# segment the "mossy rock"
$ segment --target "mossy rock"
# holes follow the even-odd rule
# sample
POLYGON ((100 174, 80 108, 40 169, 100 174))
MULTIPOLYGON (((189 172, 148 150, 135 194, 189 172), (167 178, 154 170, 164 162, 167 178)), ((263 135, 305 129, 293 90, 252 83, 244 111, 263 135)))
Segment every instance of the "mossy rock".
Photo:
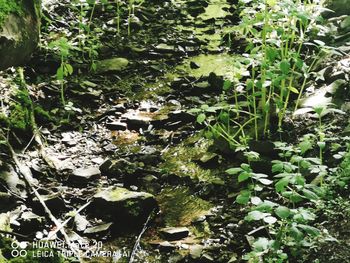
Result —
POLYGON ((11 66, 17 66, 26 62, 39 43, 40 23, 40 0, 0 0, 0 58, 1 56, 0 65, 0 71, 11 66))
POLYGON ((94 197, 91 205, 90 206, 90 212, 96 217, 103 219, 108 222, 115 222, 114 226, 117 231, 131 231, 136 230, 143 225, 152 211, 157 209, 157 203, 153 195, 145 192, 141 192, 131 191, 125 188, 117 187, 110 187, 100 190, 94 197))
POLYGON ((333 16, 350 15, 350 11, 349 0, 326 0, 324 5, 329 9, 333 11, 335 13, 325 12, 324 16, 325 15, 328 17, 333 16))

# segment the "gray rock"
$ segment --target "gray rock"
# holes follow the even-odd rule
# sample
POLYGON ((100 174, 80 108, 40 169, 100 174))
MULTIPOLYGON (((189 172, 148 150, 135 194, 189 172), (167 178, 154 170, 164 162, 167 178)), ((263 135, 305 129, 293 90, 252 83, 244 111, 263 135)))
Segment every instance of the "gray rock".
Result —
POLYGON ((126 119, 127 125, 129 130, 139 130, 140 128, 145 129, 147 129, 150 124, 152 120, 152 118, 146 116, 138 115, 140 114, 131 115, 131 114, 125 117, 128 119, 126 119))
POLYGON ((105 223, 107 224, 103 224, 101 225, 95 226, 88 228, 84 231, 84 234, 95 234, 107 231, 108 230, 109 230, 113 223, 105 223))
POLYGON ((201 257, 203 250, 204 247, 201 245, 194 245, 190 247, 190 255, 192 259, 199 259, 201 257))
POLYGON ((189 229, 186 227, 169 227, 161 229, 160 230, 161 234, 168 240, 178 240, 184 238, 186 238, 189 234, 189 229))
POLYGON ((129 176, 135 174, 137 167, 137 165, 130 162, 124 159, 113 160, 107 159, 107 160, 103 162, 99 168, 103 175, 105 175, 109 177, 124 177, 124 178, 129 176))
POLYGON ((116 222, 115 227, 119 230, 137 230, 137 226, 142 226, 149 215, 153 210, 157 209, 157 202, 153 195, 145 192, 139 192, 131 191, 125 188, 117 187, 110 187, 101 190, 94 196, 91 204, 89 207, 89 211, 97 217, 110 222, 116 222))
POLYGON ((87 168, 80 168, 76 170, 70 175, 69 180, 70 182, 80 184, 85 184, 90 181, 99 178, 101 175, 101 173, 98 167, 89 167, 87 168))
POLYGON ((113 58, 109 59, 103 60, 96 62, 96 72, 99 73, 118 72, 123 70, 126 69, 129 63, 129 61, 125 58, 113 58))
POLYGON ((19 9, 7 14, 4 14, 4 20, 0 22, 0 70, 13 66, 21 65, 28 60, 30 56, 37 46, 39 40, 40 26, 40 6, 37 0, 29 0, 25 1, 10 1, 18 3, 19 9))
MULTIPOLYGON (((41 196, 42 198, 45 203, 50 210, 54 215, 61 213, 66 210, 66 206, 64 201, 60 193, 52 193, 54 194, 42 195, 41 196)), ((35 198, 33 199, 34 203, 34 209, 36 209, 40 214, 44 214, 43 208, 40 202, 37 198, 35 198)))
POLYGON ((125 131, 127 128, 127 124, 119 121, 114 121, 112 122, 106 123, 106 127, 110 130, 114 130, 125 131))
POLYGON ((177 247, 173 244, 168 241, 157 241, 155 242, 150 242, 149 244, 159 249, 160 251, 165 252, 170 252, 176 249, 177 247))

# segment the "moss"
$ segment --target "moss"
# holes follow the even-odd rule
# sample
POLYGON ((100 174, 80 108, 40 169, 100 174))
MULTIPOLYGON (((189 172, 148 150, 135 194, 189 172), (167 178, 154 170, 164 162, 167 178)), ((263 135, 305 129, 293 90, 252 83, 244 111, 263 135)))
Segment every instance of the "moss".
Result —
POLYGON ((45 110, 40 106, 35 106, 34 109, 35 118, 37 122, 37 123, 42 124, 46 123, 50 121, 53 121, 53 119, 49 112, 45 110))
POLYGON ((167 188, 163 189, 161 193, 157 197, 161 210, 163 213, 166 226, 186 226, 190 225, 192 221, 198 218, 203 215, 207 214, 212 206, 210 203, 198 197, 196 197, 190 192, 188 188, 184 187, 178 187, 176 188, 167 188))
POLYGON ((23 15, 24 13, 22 6, 22 4, 23 4, 21 0, 0 0, 0 25, 2 24, 7 16, 12 13, 12 14, 23 15))

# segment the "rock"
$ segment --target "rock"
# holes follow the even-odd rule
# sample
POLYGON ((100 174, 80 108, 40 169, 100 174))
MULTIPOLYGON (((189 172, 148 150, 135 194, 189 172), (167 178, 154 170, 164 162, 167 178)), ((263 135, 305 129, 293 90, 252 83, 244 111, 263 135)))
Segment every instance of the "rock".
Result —
POLYGON ((119 121, 114 121, 112 122, 106 123, 106 127, 110 130, 118 130, 125 131, 127 128, 127 124, 119 121))
POLYGON ((341 21, 340 28, 343 33, 349 32, 350 30, 350 16, 346 17, 342 22, 341 21))
POLYGON ((90 223, 89 222, 86 218, 86 217, 79 214, 76 214, 75 218, 74 216, 74 221, 76 228, 76 230, 80 232, 85 231, 85 230, 90 223))
POLYGON ((324 4, 324 6, 333 11, 335 12, 326 12, 322 15, 328 16, 332 16, 334 17, 344 15, 350 15, 350 11, 349 4, 348 0, 326 0, 324 4))
MULTIPOLYGON (((56 215, 65 211, 66 207, 64 200, 62 198, 60 193, 52 193, 54 194, 45 195, 41 195, 42 199, 53 214, 56 215)), ((38 199, 34 197, 33 202, 34 200, 33 208, 37 210, 39 214, 44 214, 43 208, 38 199)))
POLYGON ((13 0, 3 1, 0 12, 0 71, 11 66, 15 66, 20 65, 27 61, 32 53, 36 48, 39 40, 40 26, 40 1, 36 0, 19 1, 13 0), (3 11, 8 10, 10 11, 3 11))
POLYGON ((108 177, 123 177, 125 178, 131 175, 134 175, 137 169, 137 165, 128 161, 124 159, 113 160, 107 159, 106 161, 101 164, 100 168, 99 168, 102 174, 107 176, 108 177))
POLYGON ((186 227, 170 227, 166 228, 160 229, 161 234, 168 240, 172 241, 173 240, 179 240, 183 238, 186 238, 189 234, 189 229, 186 227))
POLYGON ((12 209, 16 204, 16 202, 14 202, 14 198, 9 194, 4 192, 0 192, 0 211, 8 211, 12 209))
POLYGON ((103 224, 101 225, 95 226, 88 228, 84 231, 84 234, 95 234, 107 231, 108 230, 109 230, 113 223, 105 223, 107 224, 103 224))
POLYGON ((122 104, 119 104, 115 105, 112 107, 115 112, 125 113, 126 111, 126 107, 122 104))
POLYGON ((147 129, 150 124, 152 120, 153 119, 147 116, 144 116, 140 114, 130 114, 126 116, 126 118, 127 126, 129 130, 138 130, 142 128, 143 129, 147 129))
POLYGON ((150 213, 158 207, 157 203, 153 195, 145 192, 139 192, 131 191, 127 189, 119 187, 110 187, 101 190, 94 196, 91 204, 89 207, 89 211, 97 217, 109 222, 115 222, 115 227, 117 231, 137 230, 137 228, 142 226, 145 222, 150 213))
POLYGON ((201 245, 194 245, 190 247, 190 255, 192 259, 199 259, 201 257, 203 250, 204 247, 201 245))
POLYGON ((126 69, 129 63, 129 61, 125 58, 110 58, 112 59, 107 59, 96 62, 96 73, 101 73, 118 72, 123 70, 126 69))
POLYGON ((190 68, 193 69, 197 69, 201 67, 196 63, 197 62, 192 61, 190 63, 190 68))
POLYGON ((19 226, 21 234, 29 235, 34 233, 39 230, 41 230, 41 227, 45 221, 45 218, 41 216, 39 216, 29 211, 26 211, 21 215, 19 220, 20 224, 19 226))
POLYGON ((85 184, 90 181, 99 178, 101 175, 101 173, 98 167, 90 167, 88 168, 80 168, 76 170, 70 175, 69 180, 70 182, 78 184, 85 184))
POLYGON ((276 157, 276 159, 278 155, 276 149, 275 151, 275 146, 273 142, 271 141, 266 141, 268 140, 261 141, 251 140, 249 143, 249 148, 253 151, 263 155, 276 157))
POLYGON ((163 44, 160 44, 155 47, 155 51, 159 52, 160 53, 174 53, 175 51, 175 47, 170 45, 165 44, 161 43, 163 44))
POLYGON ((160 250, 160 251, 165 252, 170 252, 176 249, 176 247, 173 243, 172 245, 169 241, 164 241, 158 242, 158 241, 156 242, 150 242, 149 244, 154 246, 160 250))

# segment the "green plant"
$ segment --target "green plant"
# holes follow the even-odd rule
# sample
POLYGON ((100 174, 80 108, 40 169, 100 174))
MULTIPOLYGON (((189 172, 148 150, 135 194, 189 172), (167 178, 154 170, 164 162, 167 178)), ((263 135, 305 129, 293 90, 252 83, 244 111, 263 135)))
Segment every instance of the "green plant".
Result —
MULTIPOLYGON (((308 64, 302 51, 309 38, 313 38, 318 31, 318 24, 320 20, 319 14, 321 10, 320 5, 315 1, 298 1, 284 0, 279 2, 272 0, 242 0, 241 3, 243 7, 240 15, 242 22, 234 28, 236 33, 240 34, 247 43, 244 56, 235 62, 232 79, 225 81, 223 87, 227 101, 226 104, 234 104, 233 108, 226 105, 224 110, 219 112, 219 116, 216 120, 217 124, 211 125, 216 133, 227 139, 234 137, 229 126, 237 126, 237 122, 244 123, 244 129, 249 131, 244 132, 248 137, 253 137, 257 140, 261 138, 267 138, 276 125, 281 132, 284 117, 294 94, 298 95, 296 103, 297 107, 311 71, 320 59, 325 47, 323 41, 315 40, 312 44, 315 48, 309 48, 307 52, 314 55, 314 59, 308 64), (236 116, 235 122, 231 119, 236 116)), ((199 120, 203 120, 203 112, 199 120)))
POLYGON ((60 65, 56 72, 56 78, 60 85, 60 96, 62 105, 64 106, 66 105, 65 96, 65 78, 69 76, 73 73, 73 69, 72 65, 69 64, 68 59, 70 52, 70 51, 73 47, 67 39, 63 37, 59 39, 51 42, 49 45, 50 48, 56 51, 58 51, 60 58, 60 65))

